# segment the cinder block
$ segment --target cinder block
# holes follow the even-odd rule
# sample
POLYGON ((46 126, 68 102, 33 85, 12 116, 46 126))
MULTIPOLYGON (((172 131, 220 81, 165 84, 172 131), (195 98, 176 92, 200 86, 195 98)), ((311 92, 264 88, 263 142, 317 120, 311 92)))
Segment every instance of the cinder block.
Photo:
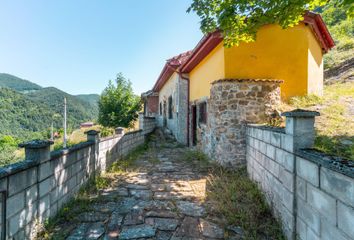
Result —
POLYGON ((276 148, 276 153, 275 160, 284 167, 291 172, 294 172, 294 166, 295 156, 291 153, 290 153, 278 148, 276 148))
POLYGON ((10 217, 19 212, 22 211, 25 206, 25 191, 23 191, 21 192, 8 198, 7 199, 7 203, 6 214, 7 218, 10 217))
POLYGON ((43 214, 46 210, 50 208, 50 196, 49 194, 43 197, 39 200, 39 207, 38 212, 39 210, 39 215, 43 215, 43 214))
POLYGON ((315 187, 310 184, 307 184, 307 200, 311 207, 315 209, 323 216, 329 221, 335 224, 336 224, 336 200, 332 197, 326 193, 315 187))
POLYGON ((289 152, 293 153, 294 151, 294 140, 292 135, 282 134, 281 135, 281 148, 289 152))
POLYGON ((53 174, 54 173, 51 168, 51 163, 50 161, 46 161, 48 162, 41 163, 39 167, 39 181, 41 181, 46 178, 53 174))
POLYGON ((298 198, 297 201, 297 211, 298 217, 302 219, 306 224, 308 227, 312 229, 315 233, 319 235, 320 233, 321 222, 321 218, 319 212, 314 209, 305 202, 298 198))
POLYGON ((281 134, 277 132, 271 132, 270 139, 270 143, 275 146, 277 147, 281 147, 281 134))
POLYGON ((286 170, 285 168, 281 167, 280 168, 280 173, 279 178, 282 183, 285 187, 286 188, 291 192, 295 191, 294 190, 294 174, 286 170))
POLYGON ((272 159, 273 161, 275 158, 275 147, 269 144, 267 144, 266 147, 266 156, 272 159))
POLYGON ((321 222, 321 240, 350 240, 352 239, 348 237, 350 236, 346 236, 343 232, 330 222, 328 222, 324 217, 321 222))
POLYGON ((276 177, 279 178, 280 165, 271 159, 267 157, 265 157, 265 161, 266 163, 264 167, 276 177))
POLYGON ((267 143, 270 143, 271 139, 271 132, 267 130, 263 130, 263 141, 267 143))
POLYGON ((22 191, 26 188, 36 183, 37 179, 37 168, 34 167, 10 176, 9 179, 9 185, 8 192, 9 196, 11 196, 17 193, 22 191))
POLYGON ((35 185, 34 185, 28 189, 26 191, 26 198, 25 202, 28 204, 31 204, 37 200, 38 194, 38 187, 36 183, 35 185))
POLYGON ((296 192, 297 196, 301 198, 302 200, 306 201, 307 197, 306 192, 307 191, 306 188, 306 181, 301 178, 302 177, 297 176, 296 179, 296 192))
POLYGON ((354 179, 326 168, 322 167, 320 172, 321 180, 321 188, 335 197, 348 204, 354 207, 354 179))
POLYGON ((298 157, 296 157, 296 167, 297 175, 301 176, 302 178, 308 182, 309 182, 315 186, 319 186, 319 166, 316 164, 305 159, 298 157))
POLYGON ((297 237, 301 240, 307 240, 307 227, 305 223, 301 218, 297 218, 296 220, 297 220, 296 224, 297 228, 297 237))
POLYGON ((307 236, 306 234, 307 238, 305 239, 312 240, 319 240, 321 239, 320 236, 315 233, 309 228, 307 228, 307 236))
POLYGON ((282 189, 282 201, 283 205, 287 208, 288 211, 292 213, 294 210, 294 194, 289 191, 284 187, 280 188, 282 189))
POLYGON ((41 197, 47 194, 52 190, 55 185, 55 183, 54 178, 51 177, 39 183, 39 197, 41 197))
POLYGON ((354 209, 338 201, 338 227, 342 230, 350 237, 353 239, 354 239, 354 209))

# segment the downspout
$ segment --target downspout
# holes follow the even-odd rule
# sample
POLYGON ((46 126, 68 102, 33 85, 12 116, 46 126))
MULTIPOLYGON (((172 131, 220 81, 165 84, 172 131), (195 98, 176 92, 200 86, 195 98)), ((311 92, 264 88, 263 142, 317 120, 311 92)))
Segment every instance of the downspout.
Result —
POLYGON ((188 77, 184 77, 182 73, 179 70, 178 73, 181 79, 182 79, 186 80, 188 84, 187 85, 187 146, 191 145, 190 144, 190 118, 189 120, 190 112, 190 108, 189 104, 190 100, 190 82, 188 77))

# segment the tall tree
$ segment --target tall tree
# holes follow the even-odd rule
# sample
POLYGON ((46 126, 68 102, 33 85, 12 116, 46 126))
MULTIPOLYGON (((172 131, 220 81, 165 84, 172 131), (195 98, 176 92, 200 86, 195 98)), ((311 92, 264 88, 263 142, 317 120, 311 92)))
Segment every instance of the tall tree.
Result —
POLYGON ((99 100, 99 115, 98 120, 100 124, 106 127, 131 127, 134 122, 138 117, 138 113, 141 109, 141 102, 140 97, 134 94, 132 88, 130 81, 124 77, 122 73, 118 73, 114 84, 111 80, 107 86, 103 91, 99 100))
MULTIPOLYGON (((255 40, 258 29, 265 24, 279 24, 281 27, 286 28, 296 25, 299 21, 303 20, 303 15, 306 10, 313 10, 317 7, 325 5, 329 0, 194 0, 187 12, 194 11, 201 19, 201 30, 205 33, 209 33, 219 29, 222 33, 224 37, 224 42, 225 46, 229 47, 237 45, 241 42, 251 42, 255 40)), ((330 0, 339 5, 346 5, 348 10, 348 16, 352 16, 354 4, 354 0, 330 0)))

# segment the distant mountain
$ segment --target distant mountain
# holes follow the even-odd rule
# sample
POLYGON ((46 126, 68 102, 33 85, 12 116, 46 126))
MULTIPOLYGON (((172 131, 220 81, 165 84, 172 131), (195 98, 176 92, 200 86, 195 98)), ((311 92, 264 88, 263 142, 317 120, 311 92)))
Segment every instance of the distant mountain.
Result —
MULTIPOLYGON (((26 95, 7 88, 0 88, 0 135, 11 135, 21 139, 26 139, 30 138, 36 133, 42 132, 48 129, 51 125, 52 117, 55 113, 47 105, 40 102, 35 101, 27 97, 26 95)), ((55 119, 55 125, 60 127, 62 120, 58 119, 55 119)))
POLYGON ((90 103, 53 87, 49 87, 47 88, 43 88, 34 92, 26 94, 29 98, 35 101, 44 103, 48 106, 54 111, 62 113, 63 109, 63 100, 65 96, 67 100, 67 110, 68 122, 72 124, 74 127, 78 127, 80 122, 82 122, 96 119, 98 115, 98 109, 97 105, 90 104, 90 103))
POLYGON ((100 96, 101 95, 95 94, 79 94, 81 95, 76 95, 74 96, 93 105, 97 105, 98 107, 98 103, 100 96))
POLYGON ((42 87, 38 85, 27 80, 22 79, 12 75, 4 73, 0 73, 0 87, 4 87, 12 89, 18 91, 22 92, 25 91, 29 91, 38 90, 42 88, 42 87))
POLYGON ((81 122, 92 121, 96 120, 98 115, 98 104, 95 102, 99 95, 93 94, 74 96, 53 87, 44 88, 29 81, 7 74, 0 74, 0 135, 11 135, 23 139, 31 138, 36 131, 37 133, 47 131, 50 126, 53 118, 55 128, 61 128, 63 119, 63 102, 65 96, 67 100, 67 107, 68 127, 74 129, 78 127, 81 122))

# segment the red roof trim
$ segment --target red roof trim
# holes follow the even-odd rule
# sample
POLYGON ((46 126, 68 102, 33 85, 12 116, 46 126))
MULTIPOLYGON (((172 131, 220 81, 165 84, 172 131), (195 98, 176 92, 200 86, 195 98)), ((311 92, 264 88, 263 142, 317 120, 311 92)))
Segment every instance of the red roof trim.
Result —
POLYGON ((170 59, 168 59, 154 86, 152 90, 156 92, 160 90, 172 75, 175 71, 177 71, 180 66, 188 59, 192 52, 191 51, 187 51, 187 52, 182 53, 170 59))
POLYGON ((327 28, 325 23, 322 18, 320 14, 317 14, 313 12, 306 12, 305 16, 304 17, 304 23, 309 25, 319 42, 324 52, 326 53, 332 48, 335 46, 334 40, 333 39, 327 28))
POLYGON ((191 55, 187 60, 181 67, 181 72, 184 73, 188 73, 204 59, 223 39, 221 34, 220 31, 216 31, 207 35, 205 35, 197 45, 193 51, 191 55))

